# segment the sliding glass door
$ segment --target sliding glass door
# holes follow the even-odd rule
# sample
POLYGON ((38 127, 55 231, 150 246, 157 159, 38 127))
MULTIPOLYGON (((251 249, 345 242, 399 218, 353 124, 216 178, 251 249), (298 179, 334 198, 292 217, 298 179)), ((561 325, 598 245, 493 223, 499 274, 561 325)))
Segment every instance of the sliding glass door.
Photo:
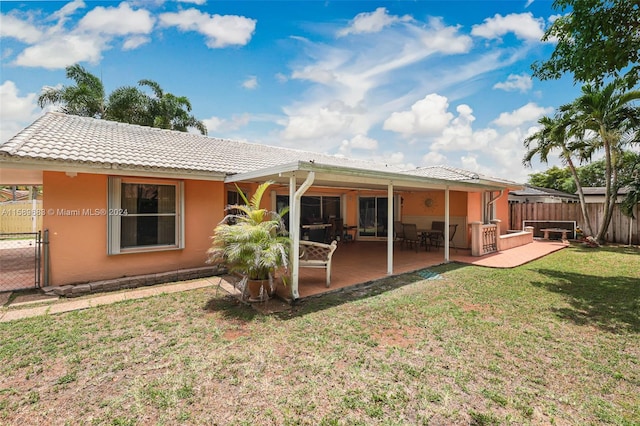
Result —
POLYGON ((388 234, 388 199, 385 197, 361 197, 359 200, 359 218, 358 237, 386 237, 388 234))

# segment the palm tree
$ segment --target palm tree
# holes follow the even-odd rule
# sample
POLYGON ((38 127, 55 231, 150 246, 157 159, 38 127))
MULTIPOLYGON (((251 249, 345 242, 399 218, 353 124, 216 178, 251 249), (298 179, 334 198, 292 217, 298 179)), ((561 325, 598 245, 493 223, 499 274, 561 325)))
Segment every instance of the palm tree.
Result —
POLYGON ((582 215, 588 231, 590 235, 594 235, 589 215, 587 210, 582 186, 572 157, 577 154, 580 159, 583 152, 584 144, 579 140, 570 138, 570 126, 571 122, 570 117, 567 113, 561 113, 552 118, 545 116, 539 119, 538 123, 543 127, 532 135, 527 138, 524 143, 527 150, 522 163, 526 166, 531 166, 531 161, 536 155, 544 163, 548 163, 548 157, 551 152, 559 150, 562 162, 568 166, 575 181, 581 207, 582 215))
POLYGON ((63 86, 62 88, 46 87, 38 98, 38 105, 42 108, 50 104, 61 104, 61 110, 68 114, 89 117, 102 118, 105 112, 105 94, 104 87, 99 78, 89 72, 79 64, 75 64, 66 68, 66 77, 76 82, 75 86, 63 86))
POLYGON ((567 107, 567 112, 571 114, 573 133, 582 137, 590 146, 592 152, 603 149, 605 157, 605 185, 606 191, 603 220, 600 225, 596 239, 600 242, 604 242, 605 236, 610 223, 619 187, 618 176, 624 145, 631 141, 637 141, 635 137, 630 138, 626 136, 636 134, 640 126, 640 109, 632 103, 640 98, 640 90, 627 91, 625 82, 621 80, 615 80, 600 89, 594 85, 586 85, 582 87, 582 95, 567 107))
POLYGON ((130 86, 119 87, 112 92, 106 100, 104 87, 100 79, 78 64, 66 68, 66 77, 75 81, 75 85, 58 88, 46 87, 38 98, 38 105, 42 108, 50 104, 59 104, 61 111, 68 114, 105 119, 115 121, 181 131, 186 132, 190 128, 197 128, 204 136, 208 133, 205 124, 190 114, 192 107, 188 98, 183 96, 176 96, 170 93, 164 93, 159 84, 151 80, 140 80, 139 85, 151 88, 153 96, 147 94, 139 88, 130 86))
POLYGON ((183 131, 188 131, 188 128, 193 127, 199 130, 203 135, 207 135, 207 129, 203 122, 189 114, 192 109, 191 103, 187 97, 181 96, 176 96, 170 93, 165 93, 157 82, 147 79, 139 80, 139 85, 148 87, 152 90, 154 97, 148 97, 149 101, 148 114, 149 125, 153 127, 183 131))
POLYGON ((149 97, 137 87, 127 86, 116 88, 109 96, 108 101, 108 107, 104 116, 105 119, 120 122, 142 125, 146 125, 149 108, 149 97))

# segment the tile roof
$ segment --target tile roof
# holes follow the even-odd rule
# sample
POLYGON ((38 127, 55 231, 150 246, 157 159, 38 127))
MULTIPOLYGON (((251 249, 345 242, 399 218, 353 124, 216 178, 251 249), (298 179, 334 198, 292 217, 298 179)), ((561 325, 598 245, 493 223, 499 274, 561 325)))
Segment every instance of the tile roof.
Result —
POLYGON ((43 160, 97 166, 95 167, 116 165, 120 168, 129 169, 178 170, 230 174, 241 173, 299 161, 312 161, 333 166, 394 171, 399 169, 390 166, 323 154, 216 138, 194 134, 64 114, 56 112, 48 112, 0 147, 0 156, 22 159, 43 160))
POLYGON ((555 196, 571 198, 578 198, 576 195, 548 188, 544 188, 530 185, 524 185, 524 188, 520 190, 513 190, 509 193, 518 196, 555 196))
POLYGON ((438 166, 422 167, 411 170, 404 170, 403 173, 417 176, 461 182, 471 182, 488 181, 502 183, 508 185, 512 185, 521 186, 514 182, 477 173, 449 166, 439 165, 438 166))
POLYGON ((508 186, 517 185, 513 182, 484 176, 471 172, 446 166, 423 167, 411 170, 404 170, 396 166, 318 153, 210 137, 201 135, 70 115, 57 112, 48 112, 8 141, 0 146, 0 160, 15 162, 25 161, 50 162, 64 166, 132 170, 142 170, 146 172, 175 172, 228 175, 251 172, 301 161, 339 167, 377 172, 381 171, 451 181, 479 183, 483 180, 508 186))
MULTIPOLYGON (((584 195, 605 195, 606 193, 606 187, 603 186, 599 187, 582 187, 584 195)), ((630 190, 631 188, 627 186, 620 188, 617 195, 624 195, 631 191, 630 190)))

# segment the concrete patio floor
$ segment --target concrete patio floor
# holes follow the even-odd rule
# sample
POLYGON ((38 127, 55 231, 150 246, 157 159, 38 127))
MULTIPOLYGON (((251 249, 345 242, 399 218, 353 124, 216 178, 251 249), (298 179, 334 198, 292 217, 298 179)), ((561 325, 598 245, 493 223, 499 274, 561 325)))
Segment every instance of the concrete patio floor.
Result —
MULTIPOLYGON (((340 245, 333 256, 332 278, 330 288, 325 287, 325 271, 320 269, 301 269, 299 289, 300 299, 387 277, 386 246, 385 242, 354 242, 340 245)), ((215 277, 153 286, 123 291, 92 295, 76 299, 35 298, 21 302, 5 307, 0 307, 0 322, 4 322, 43 315, 75 311, 126 300, 133 300, 158 295, 210 287, 218 287, 231 294, 237 293, 229 277, 215 277)), ((531 244, 481 257, 471 257, 469 250, 459 249, 451 249, 451 261, 486 267, 507 268, 519 266, 568 246, 567 244, 557 241, 536 241, 531 244)), ((443 249, 427 251, 422 246, 417 252, 413 249, 401 249, 397 244, 394 250, 394 275, 415 271, 444 263, 443 249)), ((284 299, 290 299, 290 287, 278 287, 278 295, 284 299)))
MULTIPOLYGON (((341 244, 333 254, 332 263, 331 285, 328 289, 325 284, 325 269, 300 268, 299 291, 301 299, 307 297, 334 290, 382 278, 387 276, 387 247, 385 242, 356 242, 341 244)), ((450 261, 479 266, 498 268, 512 268, 526 263, 568 246, 560 241, 552 241, 534 240, 534 242, 526 245, 480 257, 472 257, 469 249, 459 249, 451 248, 450 253, 450 261)), ((415 271, 444 263, 444 251, 442 247, 438 249, 431 247, 431 251, 426 251, 424 247, 419 247, 417 252, 413 249, 406 248, 401 249, 397 242, 394 248, 394 256, 393 275, 415 271)), ((280 297, 290 300, 290 288, 279 287, 277 292, 280 297)))

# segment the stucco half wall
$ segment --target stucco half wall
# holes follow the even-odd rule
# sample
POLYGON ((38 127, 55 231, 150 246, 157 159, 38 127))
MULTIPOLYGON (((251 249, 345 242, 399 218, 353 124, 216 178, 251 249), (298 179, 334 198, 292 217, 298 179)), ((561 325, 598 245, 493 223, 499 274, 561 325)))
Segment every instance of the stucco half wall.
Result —
POLYGON ((184 180, 185 242, 183 249, 154 252, 107 255, 107 237, 108 217, 103 214, 88 214, 108 207, 108 175, 78 173, 72 177, 60 172, 43 172, 44 198, 43 208, 46 214, 43 223, 44 229, 49 229, 50 249, 50 285, 64 285, 113 278, 171 271, 206 266, 206 252, 211 242, 210 238, 216 225, 223 217, 225 197, 224 183, 215 181, 184 180))

